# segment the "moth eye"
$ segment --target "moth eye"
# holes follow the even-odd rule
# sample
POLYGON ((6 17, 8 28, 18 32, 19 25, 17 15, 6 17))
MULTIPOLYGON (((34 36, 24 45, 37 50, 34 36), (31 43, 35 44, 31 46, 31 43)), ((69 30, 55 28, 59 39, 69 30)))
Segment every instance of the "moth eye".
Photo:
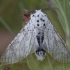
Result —
POLYGON ((39 26, 39 24, 36 25, 39 26))
POLYGON ((39 22, 39 20, 36 21, 39 22))

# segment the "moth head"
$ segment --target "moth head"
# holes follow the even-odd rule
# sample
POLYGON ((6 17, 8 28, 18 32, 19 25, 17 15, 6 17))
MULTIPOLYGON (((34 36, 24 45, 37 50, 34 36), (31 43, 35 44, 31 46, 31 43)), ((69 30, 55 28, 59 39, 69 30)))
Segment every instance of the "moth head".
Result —
MULTIPOLYGON (((28 10, 24 9, 23 12, 22 20, 27 23, 30 19, 30 15, 36 13, 38 11, 34 10, 28 10)), ((48 10, 52 10, 49 8, 48 8, 39 9, 43 12, 48 10)))

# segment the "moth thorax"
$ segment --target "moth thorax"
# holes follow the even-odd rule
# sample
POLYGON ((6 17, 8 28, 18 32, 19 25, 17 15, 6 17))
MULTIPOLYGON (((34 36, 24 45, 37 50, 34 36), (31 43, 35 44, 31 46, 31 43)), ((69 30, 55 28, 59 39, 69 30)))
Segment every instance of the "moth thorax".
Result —
POLYGON ((38 43, 40 47, 42 46, 44 39, 44 32, 39 32, 36 37, 38 43))

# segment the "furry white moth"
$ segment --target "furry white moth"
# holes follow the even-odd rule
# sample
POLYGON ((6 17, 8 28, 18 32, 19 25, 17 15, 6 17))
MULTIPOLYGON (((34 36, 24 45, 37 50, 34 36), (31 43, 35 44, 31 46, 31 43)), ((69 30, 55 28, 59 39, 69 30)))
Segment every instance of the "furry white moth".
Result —
POLYGON ((26 16, 26 19, 29 21, 26 21, 27 23, 23 29, 22 27, 22 29, 14 39, 9 45, 4 54, 0 57, 0 61, 2 62, 6 62, 8 64, 12 64, 18 62, 29 55, 30 54, 35 53, 36 56, 38 60, 39 60, 43 61, 47 55, 46 53, 48 52, 55 60, 65 63, 69 63, 70 61, 70 52, 69 52, 67 47, 65 43, 59 34, 53 26, 47 17, 46 13, 45 15, 41 10, 35 10, 35 13, 31 14, 29 17, 29 18, 28 20, 26 16))

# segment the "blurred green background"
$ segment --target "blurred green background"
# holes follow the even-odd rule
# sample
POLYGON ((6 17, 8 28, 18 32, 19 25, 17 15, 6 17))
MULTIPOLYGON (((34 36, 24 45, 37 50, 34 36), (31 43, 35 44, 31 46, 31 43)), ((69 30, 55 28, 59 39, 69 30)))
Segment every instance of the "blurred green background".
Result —
POLYGON ((16 33, 15 34, 21 29, 22 25, 22 19, 23 9, 25 9, 30 10, 43 8, 47 6, 46 1, 44 0, 45 1, 41 0, 0 0, 0 29, 5 29, 9 30, 12 34, 16 33))
MULTIPOLYGON (((22 19, 23 9, 32 10, 44 8, 48 8, 52 6, 52 4, 48 1, 52 1, 52 2, 54 6, 54 8, 58 8, 57 9, 46 11, 46 13, 49 19, 60 34, 64 40, 65 41, 66 41, 69 48, 70 48, 69 45, 70 47, 70 19, 69 21, 70 17, 70 9, 69 0, 55 0, 57 1, 53 0, 0 0, 0 56, 2 53, 14 37, 21 29, 23 27, 22 24, 22 19), (66 37, 67 35, 67 39, 66 37)), ((54 62, 54 66, 53 63, 52 58, 50 59, 52 63, 49 62, 48 66, 45 62, 44 62, 40 64, 37 60, 37 64, 32 58, 34 57, 30 56, 32 57, 29 57, 30 61, 34 61, 33 64, 25 59, 22 61, 13 65, 6 65, 0 66, 0 70, 30 70, 30 69, 34 70, 38 69, 36 70, 58 70, 56 69, 61 70, 69 70, 70 64, 66 65, 65 63, 65 65, 60 63, 54 62), (30 64, 34 65, 36 66, 29 67, 31 66, 30 64), (38 66, 35 65, 40 65, 39 66, 39 68, 35 68, 38 67, 38 66), (28 63, 28 64, 26 63, 27 61, 28 63), (41 64, 41 68, 40 66, 41 64), (53 68, 52 66, 53 64, 53 68)))

